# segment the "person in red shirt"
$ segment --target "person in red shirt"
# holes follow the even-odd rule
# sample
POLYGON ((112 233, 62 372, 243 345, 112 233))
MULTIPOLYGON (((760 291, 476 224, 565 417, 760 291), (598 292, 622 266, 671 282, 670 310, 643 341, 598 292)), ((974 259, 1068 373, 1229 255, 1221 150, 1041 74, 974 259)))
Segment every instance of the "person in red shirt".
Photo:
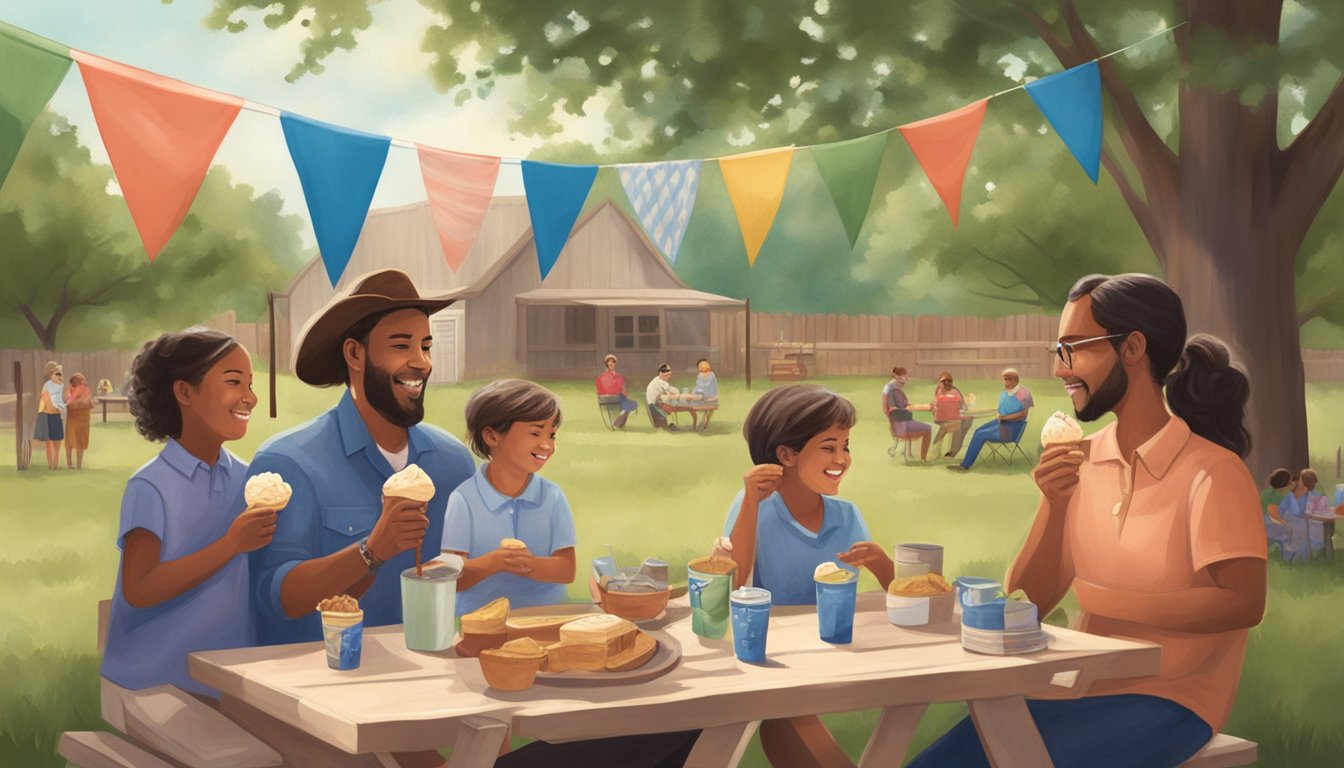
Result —
POLYGON ((595 381, 596 392, 599 398, 618 398, 613 404, 619 403, 621 413, 611 422, 614 428, 623 429, 629 414, 637 410, 637 403, 627 397, 626 385, 624 377, 616 371, 617 357, 613 354, 607 354, 604 359, 606 370, 599 374, 595 381))

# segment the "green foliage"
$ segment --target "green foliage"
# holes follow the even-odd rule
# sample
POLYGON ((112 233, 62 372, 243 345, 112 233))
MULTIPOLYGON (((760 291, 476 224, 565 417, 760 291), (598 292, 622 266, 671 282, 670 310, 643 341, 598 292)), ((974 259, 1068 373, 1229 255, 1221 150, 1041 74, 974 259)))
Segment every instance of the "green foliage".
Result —
POLYGON ((282 200, 275 191, 257 196, 251 186, 234 184, 226 168, 212 167, 182 225, 153 264, 148 261, 109 166, 92 163, 75 129, 61 116, 46 113, 34 125, 0 194, 0 285, 0 347, 86 349, 133 344, 152 332, 202 321, 231 308, 243 319, 254 319, 264 311, 266 290, 280 290, 307 257, 299 237, 302 218, 281 213, 282 200))

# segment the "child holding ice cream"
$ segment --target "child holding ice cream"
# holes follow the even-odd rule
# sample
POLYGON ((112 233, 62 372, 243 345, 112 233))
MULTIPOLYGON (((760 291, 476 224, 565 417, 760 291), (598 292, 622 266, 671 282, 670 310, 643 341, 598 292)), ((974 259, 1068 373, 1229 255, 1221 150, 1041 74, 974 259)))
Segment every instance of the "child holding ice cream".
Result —
MULTIPOLYGON (((780 387, 766 392, 749 411, 742 430, 754 465, 743 477, 744 487, 732 502, 717 548, 737 562, 734 588, 748 583, 769 590, 774 605, 810 605, 816 602, 814 573, 819 565, 834 561, 856 575, 859 567, 869 568, 885 590, 894 577, 894 563, 882 546, 874 542, 856 505, 835 495, 850 466, 849 433, 857 418, 852 403, 830 390, 816 385, 801 384, 780 387)), ((762 746, 773 765, 795 765, 803 749, 822 765, 844 756, 818 717, 810 716, 763 722, 761 726, 762 746)))
MULTIPOLYGON (((167 685, 215 699, 219 694, 188 676, 187 657, 191 652, 253 645, 255 637, 248 603, 249 577, 245 553, 265 546, 273 537, 278 511, 288 502, 288 487, 277 475, 257 476, 245 484, 247 465, 222 445, 244 437, 257 399, 252 390, 252 368, 248 352, 229 335, 199 327, 163 335, 145 345, 134 361, 128 400, 137 431, 149 440, 166 443, 162 451, 129 479, 123 496, 117 545, 122 550, 102 667, 104 718, 124 731, 124 706, 144 689, 167 685)), ((268 751, 261 743, 239 736, 251 750, 268 751)), ((225 729, 231 723, 221 718, 210 729, 225 729)))
POLYGON ((568 503, 559 486, 537 474, 554 453, 562 414, 555 394, 537 384, 517 379, 504 379, 477 389, 467 401, 465 419, 473 452, 485 460, 473 475, 456 488, 449 497, 441 549, 462 556, 466 563, 457 584, 456 613, 468 613, 503 596, 508 598, 513 608, 565 603, 566 585, 574 581, 576 535, 568 503))

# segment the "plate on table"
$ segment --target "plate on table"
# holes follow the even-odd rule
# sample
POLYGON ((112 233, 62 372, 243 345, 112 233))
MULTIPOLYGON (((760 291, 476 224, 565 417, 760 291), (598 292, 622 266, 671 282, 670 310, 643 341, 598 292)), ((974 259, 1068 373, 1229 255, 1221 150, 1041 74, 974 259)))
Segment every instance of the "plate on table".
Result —
POLYGON ((536 684, 560 687, 589 687, 640 683, 662 676, 673 669, 680 661, 682 654, 680 644, 668 634, 659 630, 640 630, 658 644, 652 657, 639 668, 620 672, 573 670, 562 672, 539 672, 536 677, 536 684))

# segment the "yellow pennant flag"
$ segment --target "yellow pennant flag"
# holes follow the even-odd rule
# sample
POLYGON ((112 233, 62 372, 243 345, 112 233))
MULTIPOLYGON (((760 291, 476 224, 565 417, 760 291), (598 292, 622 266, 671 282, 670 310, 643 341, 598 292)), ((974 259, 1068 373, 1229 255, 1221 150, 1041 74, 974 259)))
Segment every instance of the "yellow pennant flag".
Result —
POLYGON ((753 266, 757 255, 776 217, 785 187, 794 150, 791 146, 726 157, 719 160, 722 173, 741 231, 749 262, 753 266))

